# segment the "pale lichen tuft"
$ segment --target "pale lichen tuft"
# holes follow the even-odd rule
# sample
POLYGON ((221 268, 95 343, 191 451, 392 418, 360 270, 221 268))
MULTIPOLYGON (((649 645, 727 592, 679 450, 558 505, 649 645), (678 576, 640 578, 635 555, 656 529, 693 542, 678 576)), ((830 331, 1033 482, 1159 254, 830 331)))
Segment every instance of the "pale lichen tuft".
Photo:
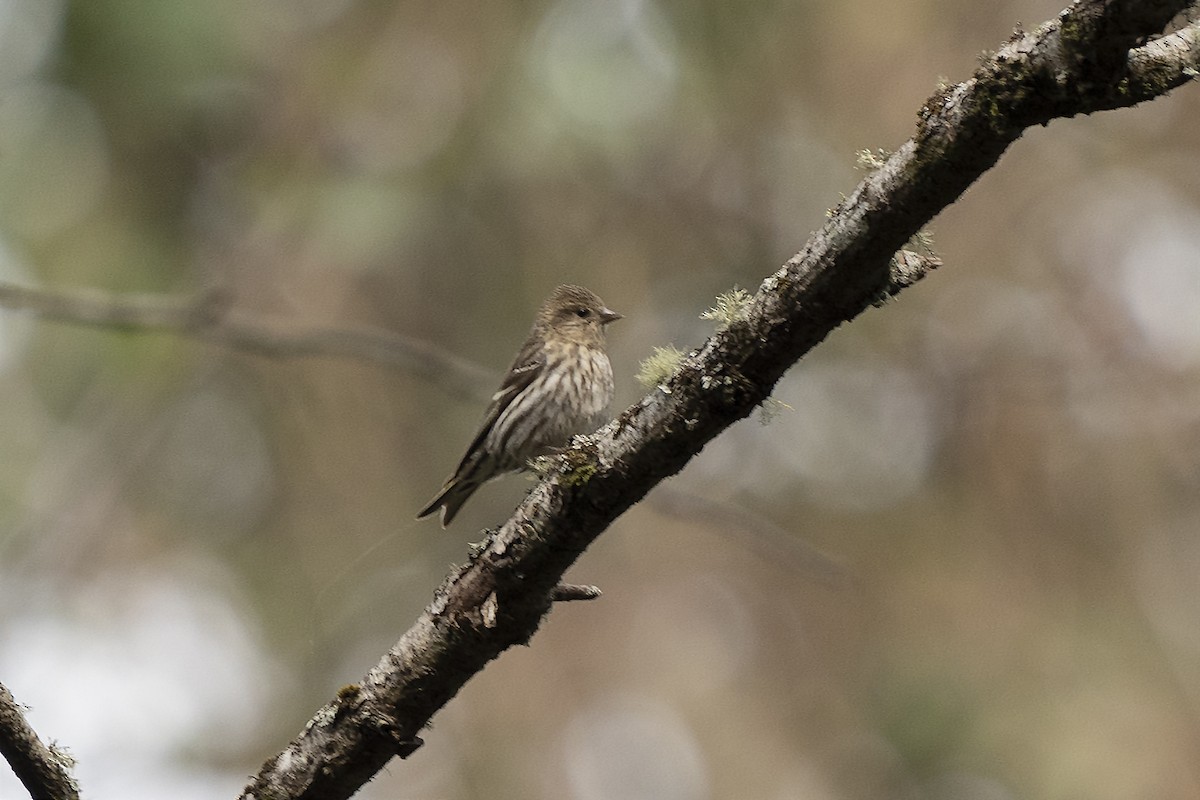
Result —
POLYGON ((745 317, 747 308, 752 298, 751 294, 742 288, 734 287, 731 291, 718 296, 714 306, 701 314, 699 318, 717 322, 719 329, 726 328, 745 317))
POLYGON ((863 149, 856 152, 856 167, 860 170, 865 171, 878 169, 883 166, 892 154, 888 151, 882 148, 876 148, 875 150, 863 149))
POLYGON ((652 355, 642 361, 635 379, 646 388, 663 387, 685 359, 684 353, 672 345, 664 347, 655 347, 652 355))

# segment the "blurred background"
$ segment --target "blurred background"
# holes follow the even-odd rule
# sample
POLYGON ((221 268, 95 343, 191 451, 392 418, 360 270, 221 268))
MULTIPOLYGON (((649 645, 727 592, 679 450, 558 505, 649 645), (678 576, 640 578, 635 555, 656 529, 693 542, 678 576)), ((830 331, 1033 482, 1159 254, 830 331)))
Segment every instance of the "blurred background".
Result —
MULTIPOLYGON (((235 312, 293 331, 368 327, 411 337, 482 367, 474 390, 384 364, 344 358, 276 359, 162 333, 96 330, 0 310, 0 671, 40 734, 71 749, 86 796, 97 800, 231 797, 342 685, 358 680, 407 628, 482 528, 503 521, 531 483, 514 476, 480 491, 448 532, 412 517, 453 468, 542 298, 560 281, 585 283, 627 318, 609 329, 620 407, 641 396, 633 374, 654 346, 698 347, 712 328, 698 316, 734 284, 752 289, 796 250, 858 179, 856 150, 898 147, 940 79, 961 80, 1015 28, 1052 18, 1066 0, 995 2, 563 0, 517 3, 230 0, 10 0, 0 5, 0 283, 107 294, 227 292, 235 312)), ((568 576, 603 588, 603 600, 557 607, 529 646, 504 654, 439 714, 423 748, 363 789, 363 799, 1022 798, 1200 798, 1200 116, 1200 93, 1189 86, 1143 107, 1035 128, 931 228, 945 267, 894 301, 841 328, 779 383, 777 414, 740 423, 608 531, 568 576)), ((0 799, 26 796, 4 767, 0 799)))

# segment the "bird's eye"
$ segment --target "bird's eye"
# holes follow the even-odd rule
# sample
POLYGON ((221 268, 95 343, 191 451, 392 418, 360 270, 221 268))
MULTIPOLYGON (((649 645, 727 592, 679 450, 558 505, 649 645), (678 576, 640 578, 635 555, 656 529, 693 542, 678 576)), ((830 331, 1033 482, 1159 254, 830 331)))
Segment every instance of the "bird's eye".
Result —
POLYGON ((575 310, 576 315, 581 318, 587 318, 590 314, 590 310, 584 307, 580 307, 575 310))

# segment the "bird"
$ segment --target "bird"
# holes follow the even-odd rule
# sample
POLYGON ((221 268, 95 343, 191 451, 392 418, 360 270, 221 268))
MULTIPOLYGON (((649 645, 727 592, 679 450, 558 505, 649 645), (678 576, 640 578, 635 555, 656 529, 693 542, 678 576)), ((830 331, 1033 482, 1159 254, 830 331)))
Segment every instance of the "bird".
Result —
POLYGON ((535 322, 488 406, 481 424, 456 469, 437 494, 416 516, 421 520, 441 509, 441 527, 447 527, 470 496, 483 484, 495 478, 527 468, 530 459, 555 452, 565 446, 574 435, 592 432, 604 422, 614 391, 613 373, 606 350, 605 327, 623 316, 609 309, 595 293, 579 285, 558 285, 539 308, 535 322))

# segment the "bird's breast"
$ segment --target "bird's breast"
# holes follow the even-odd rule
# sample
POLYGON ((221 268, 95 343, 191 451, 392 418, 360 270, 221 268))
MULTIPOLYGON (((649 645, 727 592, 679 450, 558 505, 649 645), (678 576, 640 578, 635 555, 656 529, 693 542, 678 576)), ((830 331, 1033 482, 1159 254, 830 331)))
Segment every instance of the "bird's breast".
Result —
POLYGON ((564 362, 556 372, 567 386, 558 394, 569 408, 566 415, 578 419, 579 432, 589 432, 603 422, 603 417, 611 402, 614 390, 613 377, 610 361, 604 351, 596 348, 579 346, 565 358, 564 362))

